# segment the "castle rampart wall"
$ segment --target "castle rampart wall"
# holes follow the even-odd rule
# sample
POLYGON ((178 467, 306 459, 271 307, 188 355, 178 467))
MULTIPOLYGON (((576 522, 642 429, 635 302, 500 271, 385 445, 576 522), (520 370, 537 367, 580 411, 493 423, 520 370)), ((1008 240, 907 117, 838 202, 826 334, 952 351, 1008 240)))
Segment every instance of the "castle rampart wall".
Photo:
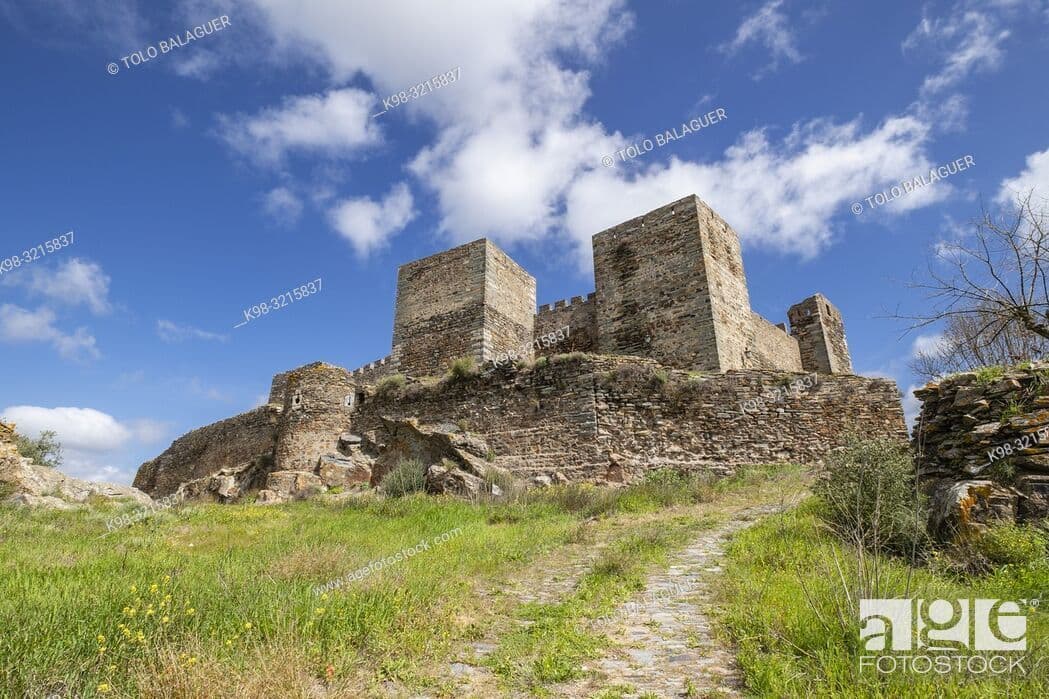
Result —
POLYGON ((779 370, 800 372, 804 370, 802 363, 798 341, 779 326, 773 324, 758 314, 752 312, 752 343, 747 358, 747 367, 753 369, 779 370))
POLYGON ((568 338, 547 348, 536 348, 536 354, 542 356, 575 352, 593 353, 597 351, 597 340, 598 334, 595 292, 584 297, 578 296, 541 306, 535 320, 534 337, 539 338, 550 333, 555 333, 560 329, 568 327, 568 338))
POLYGON ((346 369, 323 363, 316 363, 288 372, 285 395, 276 448, 276 465, 279 470, 300 470, 313 471, 321 455, 337 452, 338 437, 350 424, 350 418, 357 409, 363 392, 360 383, 346 369))
POLYGON ((164 453, 140 466, 133 483, 134 487, 155 497, 165 496, 174 493, 181 483, 215 473, 221 469, 245 464, 259 458, 271 458, 276 445, 280 412, 272 406, 262 406, 253 410, 192 431, 174 441, 164 453))

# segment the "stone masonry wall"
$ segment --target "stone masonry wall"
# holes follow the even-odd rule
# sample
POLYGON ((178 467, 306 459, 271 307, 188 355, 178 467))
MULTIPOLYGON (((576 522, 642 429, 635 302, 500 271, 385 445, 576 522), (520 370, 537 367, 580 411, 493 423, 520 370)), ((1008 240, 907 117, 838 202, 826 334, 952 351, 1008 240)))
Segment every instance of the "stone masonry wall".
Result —
POLYGON ((851 359, 847 346, 841 312, 821 294, 816 294, 789 308, 788 315, 792 335, 798 339, 802 363, 805 370, 823 373, 852 373, 851 359))
POLYGON ((701 469, 724 475, 743 463, 814 462, 843 444, 846 433, 854 431, 906 441, 907 435, 898 391, 893 381, 854 376, 820 376, 817 385, 774 403, 768 396, 803 373, 746 371, 695 377, 684 371, 669 371, 650 359, 588 355, 552 358, 549 363, 528 369, 503 366, 461 383, 408 387, 402 393, 370 399, 353 418, 353 431, 377 430, 383 417, 416 418, 422 423, 462 423, 468 431, 482 434, 494 452, 494 463, 525 477, 561 471, 572 480, 631 481, 647 470, 663 466, 686 469, 701 469))
POLYGON ((176 440, 164 453, 140 467, 133 482, 133 486, 155 498, 175 493, 181 483, 214 473, 223 468, 245 464, 254 460, 271 456, 276 445, 280 410, 271 406, 262 406, 246 413, 194 430, 176 440))
POLYGON ((779 326, 775 325, 756 313, 752 313, 752 333, 753 343, 747 355, 747 368, 794 371, 803 371, 800 350, 797 340, 779 326))
POLYGON ((548 348, 535 349, 536 355, 547 355, 562 354, 577 351, 589 353, 596 352, 597 342, 597 325, 595 292, 585 297, 578 296, 542 306, 536 316, 534 335, 537 338, 567 326, 569 330, 568 338, 548 348))
POLYGON ((722 369, 708 287, 708 272, 700 228, 699 199, 690 196, 620 224, 595 235, 593 241, 597 309, 598 351, 603 354, 640 356, 654 359, 667 365, 715 371, 722 369))
POLYGON ((384 377, 400 372, 400 362, 396 355, 390 355, 381 359, 363 366, 350 372, 354 380, 362 384, 374 384, 384 377))
POLYGON ((403 373, 419 376, 439 373, 445 369, 450 361, 463 356, 472 356, 481 362, 484 342, 485 312, 484 305, 486 280, 485 274, 488 241, 478 240, 402 266, 399 270, 393 339, 394 351, 400 358, 400 368, 403 373))
POLYGON ((288 372, 284 401, 276 447, 276 466, 278 470, 296 470, 313 471, 321 455, 337 452, 338 437, 348 423, 350 417, 357 409, 363 393, 351 373, 343 368, 319 362, 288 372))
MULTIPOLYGON (((494 244, 486 242, 484 341, 481 362, 493 359, 502 352, 531 346, 535 319, 536 297, 536 280, 494 244)), ((530 349, 524 354, 530 357, 530 349)))
POLYGON ((933 499, 933 528, 940 531, 984 525, 995 519, 1030 521, 1049 518, 1049 363, 1030 367, 1002 370, 992 369, 958 374, 930 383, 914 393, 923 403, 914 433, 913 446, 918 459, 918 475, 933 499))

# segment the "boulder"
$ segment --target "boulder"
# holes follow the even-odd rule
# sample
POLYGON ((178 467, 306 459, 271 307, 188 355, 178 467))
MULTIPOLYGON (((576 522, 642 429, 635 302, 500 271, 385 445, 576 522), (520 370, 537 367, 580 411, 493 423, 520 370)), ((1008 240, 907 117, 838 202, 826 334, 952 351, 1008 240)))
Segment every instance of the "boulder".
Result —
POLYGON ((263 489, 258 492, 255 503, 263 505, 275 504, 279 504, 285 501, 274 491, 267 489, 263 489))
POLYGON ((544 474, 536 475, 532 480, 532 484, 536 487, 544 488, 552 486, 552 481, 551 477, 544 474))
POLYGON ((444 463, 431 465, 427 470, 425 480, 427 492, 433 494, 446 494, 469 498, 474 498, 485 492, 485 482, 483 478, 468 472, 446 461, 444 463))
POLYGON ((267 476, 266 489, 273 491, 278 497, 285 500, 292 499, 303 499, 325 491, 324 485, 320 477, 313 473, 305 471, 286 470, 272 472, 267 476))
POLYGON ((328 487, 350 487, 369 484, 371 480, 371 469, 367 464, 349 457, 328 454, 320 457, 318 464, 317 473, 323 484, 328 487))
POLYGON ((945 481, 932 486, 930 502, 930 522, 932 533, 942 539, 964 538, 985 531, 989 525, 995 522, 1013 522, 1017 516, 1018 494, 1014 489, 1004 487, 990 480, 967 480, 955 482, 945 481))

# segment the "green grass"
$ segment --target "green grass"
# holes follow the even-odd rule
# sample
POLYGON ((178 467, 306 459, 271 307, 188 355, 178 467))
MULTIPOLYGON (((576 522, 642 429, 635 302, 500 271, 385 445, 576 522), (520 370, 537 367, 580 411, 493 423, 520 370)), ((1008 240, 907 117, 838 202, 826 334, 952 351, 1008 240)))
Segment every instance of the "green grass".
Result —
POLYGON ((878 587, 862 595, 856 594, 856 555, 820 527, 812 500, 791 512, 770 518, 739 535, 730 548, 720 599, 721 618, 739 649, 739 659, 749 691, 759 696, 793 697, 820 696, 851 697, 926 697, 1045 696, 1049 688, 1045 662, 1049 637, 1049 619, 1045 608, 1028 608, 1028 656, 1024 663, 1028 676, 1016 674, 996 678, 992 675, 924 675, 901 672, 879 675, 868 670, 860 674, 858 657, 864 653, 860 644, 857 597, 1030 599, 1049 596, 1049 563, 1044 556, 1032 563, 998 568, 994 574, 980 577, 959 577, 937 572, 937 567, 912 570, 899 560, 879 559, 878 587), (835 560, 854 595, 849 602, 835 560))
MULTIPOLYGON (((0 696, 46 696, 49 692, 81 696, 302 696, 305 688, 321 683, 332 696, 371 695, 387 680, 429 694, 442 694, 439 676, 454 652, 491 625, 493 611, 476 601, 476 589, 596 531, 628 531, 639 513, 660 513, 663 507, 777 487, 773 479, 798 477, 800 470, 758 468, 717 484, 683 478, 673 489, 658 480, 614 491, 568 486, 524 495, 511 502, 468 502, 417 495, 384 499, 371 495, 341 503, 314 501, 275 506, 199 504, 161 512, 137 524, 106 534, 106 520, 124 512, 122 508, 100 507, 66 512, 0 507, 0 696), (312 589, 458 527, 461 535, 321 596, 312 589)), ((640 567, 656 560, 673 541, 674 526, 662 531, 642 531, 609 549, 611 557, 560 610, 529 611, 551 632, 506 658, 530 656, 535 677, 544 681, 574 673, 579 657, 593 650, 593 639, 570 632, 578 613, 599 613, 637 584, 640 567)))

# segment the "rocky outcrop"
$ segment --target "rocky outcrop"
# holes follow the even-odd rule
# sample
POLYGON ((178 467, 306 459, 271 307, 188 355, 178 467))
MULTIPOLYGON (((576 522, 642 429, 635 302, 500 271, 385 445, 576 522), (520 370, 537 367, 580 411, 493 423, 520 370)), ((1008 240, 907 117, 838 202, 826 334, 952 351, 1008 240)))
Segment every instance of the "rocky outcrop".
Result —
POLYGON ((87 481, 68 476, 55 469, 34 463, 18 454, 14 426, 0 423, 0 501, 15 504, 63 509, 69 509, 85 503, 94 498, 131 501, 144 505, 152 504, 152 498, 133 487, 87 481))
POLYGON ((1038 364, 1022 368, 1002 369, 992 368, 958 374, 930 383, 914 393, 923 403, 912 441, 918 461, 918 476, 930 498, 932 529, 942 537, 978 532, 994 521, 1033 521, 1049 519, 1049 364, 1038 364))

